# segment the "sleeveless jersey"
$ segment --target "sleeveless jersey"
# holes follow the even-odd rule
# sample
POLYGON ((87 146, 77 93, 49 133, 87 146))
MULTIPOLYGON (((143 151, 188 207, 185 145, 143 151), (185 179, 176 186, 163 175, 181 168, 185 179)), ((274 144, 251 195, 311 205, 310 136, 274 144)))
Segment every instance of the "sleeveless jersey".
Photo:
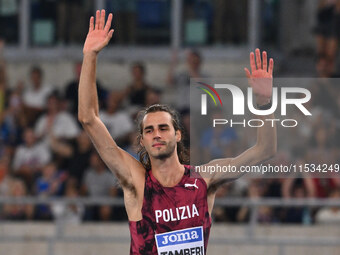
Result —
POLYGON ((193 171, 190 177, 190 166, 185 166, 185 172, 180 182, 175 187, 163 187, 152 174, 152 171, 147 171, 145 179, 144 197, 142 211, 142 220, 138 221, 129 221, 131 240, 130 254, 133 255, 157 255, 173 255, 177 254, 196 255, 202 255, 206 253, 211 224, 211 218, 209 214, 207 200, 207 185, 203 178, 198 174, 193 171))

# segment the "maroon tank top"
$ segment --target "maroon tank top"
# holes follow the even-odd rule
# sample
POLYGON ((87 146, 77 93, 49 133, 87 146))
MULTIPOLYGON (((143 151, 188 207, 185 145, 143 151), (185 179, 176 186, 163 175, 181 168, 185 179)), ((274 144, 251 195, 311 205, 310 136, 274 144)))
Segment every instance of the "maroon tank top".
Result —
POLYGON ((152 174, 151 170, 146 172, 144 194, 144 198, 142 210, 142 220, 138 221, 129 221, 131 240, 130 255, 151 254, 169 255, 182 254, 188 254, 202 255, 206 253, 211 224, 211 218, 209 214, 207 200, 207 186, 205 180, 198 174, 193 171, 190 177, 190 166, 185 166, 185 172, 180 182, 175 187, 163 187, 152 174))

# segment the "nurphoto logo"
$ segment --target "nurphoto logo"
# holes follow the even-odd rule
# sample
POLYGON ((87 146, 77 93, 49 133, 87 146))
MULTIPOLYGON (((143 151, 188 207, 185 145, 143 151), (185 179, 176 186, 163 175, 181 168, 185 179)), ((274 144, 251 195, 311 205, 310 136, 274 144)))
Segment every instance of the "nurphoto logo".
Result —
MULTIPOLYGON (((273 87, 271 108, 267 109, 256 109, 254 99, 253 90, 250 86, 247 89, 246 97, 242 91, 238 86, 230 84, 215 84, 212 86, 206 83, 197 82, 204 87, 196 87, 203 91, 200 102, 201 104, 201 116, 207 115, 208 111, 207 107, 208 103, 208 95, 216 106, 223 106, 223 102, 220 95, 224 93, 230 93, 232 97, 232 116, 245 116, 245 106, 246 104, 250 113, 260 116, 266 116, 275 113, 280 103, 280 116, 287 116, 287 105, 294 105, 304 116, 312 116, 311 112, 303 105, 311 100, 311 93, 308 89, 299 87, 280 87, 280 95, 277 87, 273 87), (217 102, 218 99, 219 105, 217 102)), ((230 126, 239 125, 253 127, 260 127, 264 125, 265 121, 271 122, 273 127, 275 122, 279 123, 284 127, 295 127, 298 125, 298 121, 294 119, 278 119, 255 119, 236 121, 232 119, 213 119, 213 128, 217 125, 225 125, 230 124, 230 126)))

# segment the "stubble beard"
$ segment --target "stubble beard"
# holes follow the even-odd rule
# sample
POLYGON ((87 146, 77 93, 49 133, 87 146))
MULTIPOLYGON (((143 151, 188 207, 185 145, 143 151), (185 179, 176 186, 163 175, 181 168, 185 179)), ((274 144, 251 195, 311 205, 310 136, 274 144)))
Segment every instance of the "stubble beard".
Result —
POLYGON ((166 144, 166 149, 165 151, 160 153, 156 155, 153 155, 153 158, 160 160, 164 160, 168 158, 173 154, 175 150, 176 144, 175 142, 168 142, 170 143, 166 144))

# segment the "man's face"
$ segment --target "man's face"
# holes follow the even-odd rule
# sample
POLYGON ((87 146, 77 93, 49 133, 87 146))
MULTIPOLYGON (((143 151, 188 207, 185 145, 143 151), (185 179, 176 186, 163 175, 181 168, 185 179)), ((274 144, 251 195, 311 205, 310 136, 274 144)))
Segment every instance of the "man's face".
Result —
POLYGON ((190 67, 196 70, 200 68, 201 62, 201 61, 200 57, 196 55, 190 51, 187 54, 187 62, 190 67))
POLYGON ((137 66, 134 66, 132 69, 132 75, 135 81, 136 80, 143 80, 144 74, 141 68, 137 66))
POLYGON ((41 84, 42 78, 40 72, 36 71, 33 71, 31 74, 31 80, 34 87, 39 87, 41 84))
POLYGON ((25 129, 24 136, 24 140, 26 144, 26 146, 30 147, 34 145, 36 140, 34 133, 32 129, 27 129, 26 131, 25 129))
POLYGON ((181 135, 180 131, 175 131, 172 122, 171 115, 166 112, 154 112, 146 115, 143 120, 143 132, 141 141, 141 145, 144 146, 150 158, 159 159, 165 159, 171 156, 175 152, 177 148, 177 144, 181 139, 181 135))
POLYGON ((57 98, 53 96, 51 96, 48 100, 47 104, 47 108, 49 112, 58 112, 59 108, 59 106, 60 102, 59 102, 58 98, 57 98))

